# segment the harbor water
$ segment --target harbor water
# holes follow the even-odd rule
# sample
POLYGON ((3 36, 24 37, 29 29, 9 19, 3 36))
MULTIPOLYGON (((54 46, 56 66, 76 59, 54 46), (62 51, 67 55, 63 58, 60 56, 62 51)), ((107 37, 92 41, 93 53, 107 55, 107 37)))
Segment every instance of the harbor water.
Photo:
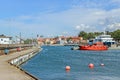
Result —
POLYGON ((35 76, 41 80, 120 80, 120 50, 116 50, 98 51, 91 51, 75 50, 71 50, 71 46, 42 46, 43 50, 38 54, 34 57, 22 65, 21 66, 22 68, 35 76), (89 63, 93 63, 94 64, 94 68, 92 69, 91 70, 88 66, 89 63), (66 71, 65 68, 66 66, 70 66, 71 67, 70 71, 66 71), (104 64, 104 66, 99 65, 101 64, 104 64))

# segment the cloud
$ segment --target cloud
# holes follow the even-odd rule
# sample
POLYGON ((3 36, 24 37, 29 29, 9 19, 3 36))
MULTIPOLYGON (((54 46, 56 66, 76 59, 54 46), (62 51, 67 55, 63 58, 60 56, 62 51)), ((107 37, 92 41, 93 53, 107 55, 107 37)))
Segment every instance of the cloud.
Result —
POLYGON ((92 27, 88 25, 83 24, 79 24, 81 25, 77 25, 76 28, 75 26, 76 30, 82 31, 91 32, 96 31, 95 27, 92 27))
MULTIPOLYGON (((47 33, 49 34, 53 34, 57 33, 60 34, 59 30, 60 32, 61 30, 61 34, 63 31, 71 32, 71 30, 77 29, 79 33, 79 30, 88 31, 92 31, 95 30, 96 32, 98 28, 100 30, 98 31, 103 31, 103 28, 100 28, 97 26, 102 24, 102 25, 106 24, 105 21, 106 19, 110 19, 109 17, 116 15, 116 17, 118 17, 120 12, 120 10, 118 9, 110 11, 101 10, 97 9, 93 9, 79 8, 73 8, 62 12, 56 13, 48 13, 44 14, 40 15, 42 14, 35 16, 37 15, 30 15, 19 16, 11 20, 1 20, 0 23, 1 23, 0 25, 3 26, 9 27, 11 26, 13 28, 18 28, 19 32, 21 29, 21 31, 30 32, 37 32, 43 34, 47 33), (77 25, 79 26, 76 26, 77 25)), ((102 26, 104 27, 106 26, 102 26)))
POLYGON ((119 6, 120 1, 118 0, 91 0, 93 1, 89 0, 73 0, 73 7, 79 7, 84 8, 88 8, 92 9, 90 8, 94 9, 98 9, 107 10, 111 10, 116 8, 120 8, 120 4, 119 6))
POLYGON ((113 31, 119 29, 120 29, 120 23, 117 23, 109 25, 106 27, 106 30, 113 31))
MULTIPOLYGON (((30 15, 23 15, 17 16, 13 18, 6 20, 0 20, 0 26, 3 26, 7 28, 7 27, 11 27, 11 29, 15 29, 21 32, 32 33, 37 33, 45 35, 50 34, 59 34, 64 32, 68 32, 69 33, 73 31, 73 30, 77 30, 79 34, 79 31, 85 31, 89 32, 94 31, 104 31, 106 29, 111 30, 115 29, 119 29, 120 27, 118 26, 112 25, 115 23, 119 24, 120 23, 120 19, 119 15, 120 13, 120 9, 117 5, 117 8, 111 8, 108 10, 104 9, 107 8, 108 6, 112 6, 112 2, 113 3, 114 3, 118 0, 114 0, 110 1, 106 4, 106 1, 104 0, 96 2, 91 2, 91 0, 87 0, 86 2, 83 0, 82 2, 79 0, 77 0, 79 2, 75 2, 77 1, 75 0, 72 1, 74 1, 72 7, 70 9, 64 10, 57 12, 50 12, 50 11, 40 14, 42 13, 38 13, 30 15), (98 4, 99 3, 101 4, 98 4)), ((72 34, 74 34, 73 32, 72 34)))
POLYGON ((112 0, 112 2, 116 3, 120 3, 120 0, 112 0))

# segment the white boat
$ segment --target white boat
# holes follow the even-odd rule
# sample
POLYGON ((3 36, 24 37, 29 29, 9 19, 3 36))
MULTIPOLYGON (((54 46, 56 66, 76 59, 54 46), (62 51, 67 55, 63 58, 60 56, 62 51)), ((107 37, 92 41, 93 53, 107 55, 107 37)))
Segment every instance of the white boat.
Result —
POLYGON ((103 34, 105 35, 100 35, 96 37, 93 41, 93 43, 98 42, 102 42, 106 45, 110 47, 111 45, 116 44, 115 40, 112 40, 114 39, 110 36, 112 35, 107 35, 103 34))

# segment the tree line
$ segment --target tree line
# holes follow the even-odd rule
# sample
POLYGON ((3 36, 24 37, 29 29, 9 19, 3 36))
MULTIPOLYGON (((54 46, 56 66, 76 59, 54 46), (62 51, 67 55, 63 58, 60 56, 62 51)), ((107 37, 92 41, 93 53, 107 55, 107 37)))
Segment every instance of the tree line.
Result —
MULTIPOLYGON (((81 31, 78 35, 79 37, 83 37, 84 40, 94 39, 95 37, 101 35, 105 33, 103 32, 90 32, 88 33, 84 31, 81 31)), ((106 32, 107 35, 111 35, 112 38, 114 38, 114 40, 119 41, 120 39, 120 29, 119 29, 117 30, 116 30, 112 32, 106 31, 106 32)))

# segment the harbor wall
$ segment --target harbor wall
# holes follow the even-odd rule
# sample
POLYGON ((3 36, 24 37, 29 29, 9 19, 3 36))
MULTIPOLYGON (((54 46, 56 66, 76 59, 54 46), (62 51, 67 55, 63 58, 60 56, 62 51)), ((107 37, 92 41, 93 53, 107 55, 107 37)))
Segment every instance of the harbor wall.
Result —
POLYGON ((33 51, 23 55, 19 56, 18 57, 8 61, 8 63, 9 63, 14 66, 21 70, 22 71, 36 80, 39 80, 37 77, 24 70, 20 67, 20 65, 27 61, 39 53, 42 49, 42 48, 38 49, 37 49, 33 51))
POLYGON ((9 61, 9 63, 15 66, 18 66, 25 62, 34 56, 40 51, 37 50, 35 51, 33 51, 24 55, 22 55, 16 58, 9 61))

